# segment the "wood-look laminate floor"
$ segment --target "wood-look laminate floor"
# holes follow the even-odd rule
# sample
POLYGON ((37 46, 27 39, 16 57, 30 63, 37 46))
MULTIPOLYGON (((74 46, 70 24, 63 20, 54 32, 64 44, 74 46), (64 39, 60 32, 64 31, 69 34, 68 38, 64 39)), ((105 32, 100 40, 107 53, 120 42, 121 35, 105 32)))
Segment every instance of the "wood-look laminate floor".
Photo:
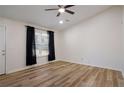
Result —
POLYGON ((120 81, 123 81, 123 77, 121 72, 113 70, 101 68, 89 66, 78 64, 71 63, 67 62, 60 61, 56 62, 55 62, 39 66, 28 69, 10 74, 6 75, 0 76, 0 86, 5 87, 7 86, 12 87, 32 87, 30 86, 39 87, 75 87, 95 87, 115 87, 120 86, 120 81))

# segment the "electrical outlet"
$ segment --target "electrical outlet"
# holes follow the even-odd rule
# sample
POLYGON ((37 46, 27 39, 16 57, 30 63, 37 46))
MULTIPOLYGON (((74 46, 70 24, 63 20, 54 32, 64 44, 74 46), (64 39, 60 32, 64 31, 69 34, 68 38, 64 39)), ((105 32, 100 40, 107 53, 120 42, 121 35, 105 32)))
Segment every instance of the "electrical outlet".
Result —
POLYGON ((88 59, 85 57, 81 57, 81 62, 88 62, 88 59))
POLYGON ((82 61, 85 59, 82 57, 81 60, 82 61))

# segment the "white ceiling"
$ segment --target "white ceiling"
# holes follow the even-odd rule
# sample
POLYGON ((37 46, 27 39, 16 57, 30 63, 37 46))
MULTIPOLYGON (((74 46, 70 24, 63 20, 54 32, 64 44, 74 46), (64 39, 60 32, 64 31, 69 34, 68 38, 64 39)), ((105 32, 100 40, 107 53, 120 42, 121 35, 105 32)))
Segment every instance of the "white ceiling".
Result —
POLYGON ((55 5, 32 5, 28 6, 30 5, 23 6, 25 5, 19 6, 20 5, 14 6, 6 5, 2 6, 1 4, 0 9, 0 16, 3 17, 10 18, 16 20, 22 21, 33 24, 38 25, 52 29, 59 30, 63 30, 72 26, 75 24, 76 24, 90 17, 95 15, 100 12, 112 6, 102 5, 77 5, 71 8, 67 8, 74 11, 76 13, 73 15, 71 15, 67 13, 63 13, 60 17, 56 17, 58 11, 44 11, 44 9, 49 8, 57 8, 57 6, 55 5), (59 24, 59 20, 66 20, 66 19, 71 21, 67 22, 64 22, 64 24, 59 24))

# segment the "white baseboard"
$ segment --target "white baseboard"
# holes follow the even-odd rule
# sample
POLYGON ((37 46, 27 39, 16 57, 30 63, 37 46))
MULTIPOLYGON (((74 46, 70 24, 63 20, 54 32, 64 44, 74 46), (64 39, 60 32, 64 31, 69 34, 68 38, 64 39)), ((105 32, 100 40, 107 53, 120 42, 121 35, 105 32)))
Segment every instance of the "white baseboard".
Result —
POLYGON ((99 66, 91 64, 82 63, 73 61, 71 60, 65 59, 61 61, 63 61, 73 63, 85 65, 96 67, 108 69, 114 70, 121 71, 124 76, 123 70, 122 72, 120 69, 113 68, 111 67, 99 66))
MULTIPOLYGON (((30 66, 26 66, 23 68, 18 69, 6 72, 6 74, 14 73, 15 72, 27 69, 38 66, 46 64, 47 64, 49 63, 44 63, 42 64, 38 64, 30 66)), ((97 67, 104 68, 106 67, 99 66, 88 64, 79 63, 78 61, 78 63, 68 60, 64 59, 66 60, 61 60, 60 58, 60 60, 48 61, 51 62, 63 61, 67 62, 79 64, 92 66, 97 67)), ((120 71, 121 70, 110 68, 105 68, 108 69, 116 70, 120 71)), ((124 72, 121 71, 123 76, 124 78, 124 72)))
POLYGON ((41 65, 48 64, 46 63, 42 64, 37 64, 30 66, 26 66, 22 68, 17 69, 5 72, 7 73, 5 74, 8 74, 16 72, 27 69, 41 65))
POLYGON ((17 69, 5 72, 7 73, 5 74, 8 74, 16 72, 27 69, 38 66, 42 65, 47 64, 50 62, 55 62, 59 60, 53 60, 55 61, 50 61, 46 63, 41 64, 37 64, 30 66, 26 66, 22 68, 17 69))

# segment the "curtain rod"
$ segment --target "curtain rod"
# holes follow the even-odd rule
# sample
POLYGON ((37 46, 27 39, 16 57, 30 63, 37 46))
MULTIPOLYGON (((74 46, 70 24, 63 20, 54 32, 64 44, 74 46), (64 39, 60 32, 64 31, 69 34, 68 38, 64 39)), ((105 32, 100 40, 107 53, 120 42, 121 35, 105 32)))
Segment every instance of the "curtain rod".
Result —
MULTIPOLYGON (((39 28, 33 27, 38 30, 48 31, 49 30, 39 28)), ((25 25, 26 28, 28 25, 25 25)))

